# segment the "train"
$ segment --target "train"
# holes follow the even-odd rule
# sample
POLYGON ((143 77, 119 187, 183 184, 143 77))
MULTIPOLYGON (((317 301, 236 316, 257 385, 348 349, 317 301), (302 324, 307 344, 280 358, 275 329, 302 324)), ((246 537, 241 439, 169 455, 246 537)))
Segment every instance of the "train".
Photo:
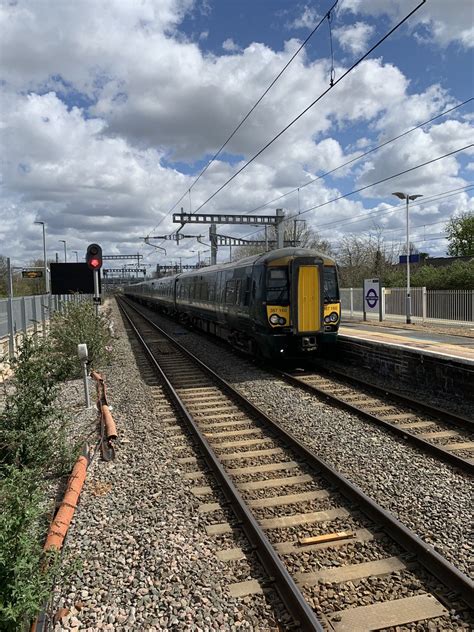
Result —
POLYGON ((189 324, 203 331, 223 338, 235 347, 251 355, 268 359, 298 359, 307 358, 328 344, 336 340, 341 317, 341 309, 336 262, 329 256, 310 249, 293 247, 274 250, 229 263, 215 265, 130 285, 124 288, 124 294, 135 301, 162 312, 185 324, 189 324))

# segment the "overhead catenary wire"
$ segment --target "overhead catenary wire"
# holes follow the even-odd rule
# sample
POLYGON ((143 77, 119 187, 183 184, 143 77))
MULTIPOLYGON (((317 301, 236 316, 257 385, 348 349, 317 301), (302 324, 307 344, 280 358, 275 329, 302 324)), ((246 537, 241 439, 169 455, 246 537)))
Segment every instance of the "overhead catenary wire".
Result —
POLYGON ((207 163, 190 186, 174 204, 170 209, 150 231, 148 237, 178 205, 186 196, 197 183, 211 165, 217 158, 257 107, 268 93, 281 77, 317 31, 323 23, 337 6, 339 0, 335 0, 331 7, 324 15, 302 43, 297 49, 288 61, 271 82, 261 95, 227 138, 221 146, 207 163))
POLYGON ((217 194, 225 188, 257 158, 312 108, 329 92, 347 76, 365 59, 389 37, 397 30, 417 11, 426 3, 426 0, 422 0, 417 6, 394 26, 367 51, 360 57, 336 80, 299 114, 255 154, 239 169, 229 178, 210 196, 196 208, 194 212, 196 213, 212 200, 217 194))
MULTIPOLYGON (((333 230, 330 228, 325 228, 323 227, 356 223, 370 219, 375 215, 379 217, 383 215, 389 214, 401 209, 405 209, 406 207, 405 203, 400 203, 398 204, 390 205, 388 208, 372 210, 346 219, 335 220, 321 224, 318 224, 318 231, 323 232, 326 230, 333 230)), ((426 197, 422 200, 416 202, 412 202, 411 207, 421 206, 456 196, 468 191, 474 187, 474 184, 470 184, 462 187, 437 193, 432 196, 426 197)))
MULTIPOLYGON (((333 198, 321 203, 308 208, 302 211, 294 213, 285 218, 285 221, 298 217, 311 211, 316 210, 332 203, 351 196, 366 190, 374 186, 378 185, 396 178, 438 161, 459 153, 474 146, 474 142, 470 144, 447 153, 414 166, 399 172, 378 180, 374 182, 333 198)), ((256 234, 257 231, 250 235, 256 234)))
POLYGON ((250 214, 262 209, 296 192, 299 194, 300 190, 320 180, 353 163, 382 148, 421 128, 444 116, 474 100, 474 96, 466 100, 407 130, 360 154, 324 173, 280 195, 265 203, 246 212, 250 214))

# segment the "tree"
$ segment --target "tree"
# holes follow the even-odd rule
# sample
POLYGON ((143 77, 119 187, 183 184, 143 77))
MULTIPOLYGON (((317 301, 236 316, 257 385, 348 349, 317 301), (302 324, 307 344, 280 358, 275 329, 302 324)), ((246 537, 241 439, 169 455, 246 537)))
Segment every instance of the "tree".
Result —
POLYGON ((340 243, 337 259, 340 270, 340 282, 342 287, 360 287, 364 279, 374 276, 384 279, 390 271, 400 252, 400 244, 385 243, 383 237, 383 230, 379 227, 375 227, 375 230, 365 235, 350 234, 343 237, 340 243))
POLYGON ((455 217, 451 218, 445 228, 449 244, 447 251, 448 255, 455 256, 474 256, 474 211, 465 211, 455 217))

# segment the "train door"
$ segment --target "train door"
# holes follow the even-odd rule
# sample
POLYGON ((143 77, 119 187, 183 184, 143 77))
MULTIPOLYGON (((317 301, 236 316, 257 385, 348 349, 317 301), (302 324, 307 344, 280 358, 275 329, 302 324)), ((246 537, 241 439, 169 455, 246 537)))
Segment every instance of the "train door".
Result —
POLYGON ((311 258, 306 259, 299 259, 293 262, 292 269, 292 320, 295 329, 295 333, 302 334, 314 333, 320 331, 323 325, 323 310, 324 306, 323 295, 323 289, 321 281, 323 272, 323 265, 311 258))

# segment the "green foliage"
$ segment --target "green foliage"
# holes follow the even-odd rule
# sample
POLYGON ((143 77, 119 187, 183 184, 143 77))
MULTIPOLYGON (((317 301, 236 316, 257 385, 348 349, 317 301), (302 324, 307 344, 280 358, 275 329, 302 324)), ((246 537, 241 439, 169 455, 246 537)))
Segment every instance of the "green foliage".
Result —
POLYGON ((101 313, 97 318, 94 306, 87 302, 71 303, 66 304, 65 309, 62 313, 56 313, 51 320, 50 333, 50 338, 56 358, 56 362, 61 371, 62 376, 68 378, 80 377, 81 371, 81 365, 77 355, 77 345, 81 343, 87 344, 89 356, 89 364, 96 369, 110 363, 112 349, 111 345, 112 337, 108 327, 109 313, 101 313))
POLYGON ((467 211, 451 219, 446 226, 446 232, 449 244, 447 253, 452 256, 474 256, 474 212, 467 211))
POLYGON ((44 536, 44 525, 42 517, 41 500, 42 495, 37 470, 22 469, 7 467, 2 470, 3 477, 0 481, 0 505, 3 509, 0 513, 0 632, 21 632, 38 612, 48 597, 51 588, 52 578, 59 564, 58 556, 50 554, 47 560, 42 549, 41 541, 44 536))
POLYGON ((7 397, 5 407, 0 413, 0 467, 5 464, 14 465, 20 468, 44 468, 53 463, 63 467, 67 464, 68 456, 64 451, 64 422, 54 403, 58 390, 57 381, 58 377, 48 344, 42 339, 33 336, 25 337, 17 357, 12 363, 14 374, 12 381, 13 392, 7 397))
MULTIPOLYGON (((411 270, 411 283, 412 287, 425 287, 428 289, 462 289, 468 290, 474 288, 474 263, 470 262, 456 262, 448 266, 440 267, 425 265, 417 267, 413 266, 411 270)), ((383 284, 387 287, 403 287, 406 283, 406 269, 398 269, 386 272, 383 277, 383 284)))

